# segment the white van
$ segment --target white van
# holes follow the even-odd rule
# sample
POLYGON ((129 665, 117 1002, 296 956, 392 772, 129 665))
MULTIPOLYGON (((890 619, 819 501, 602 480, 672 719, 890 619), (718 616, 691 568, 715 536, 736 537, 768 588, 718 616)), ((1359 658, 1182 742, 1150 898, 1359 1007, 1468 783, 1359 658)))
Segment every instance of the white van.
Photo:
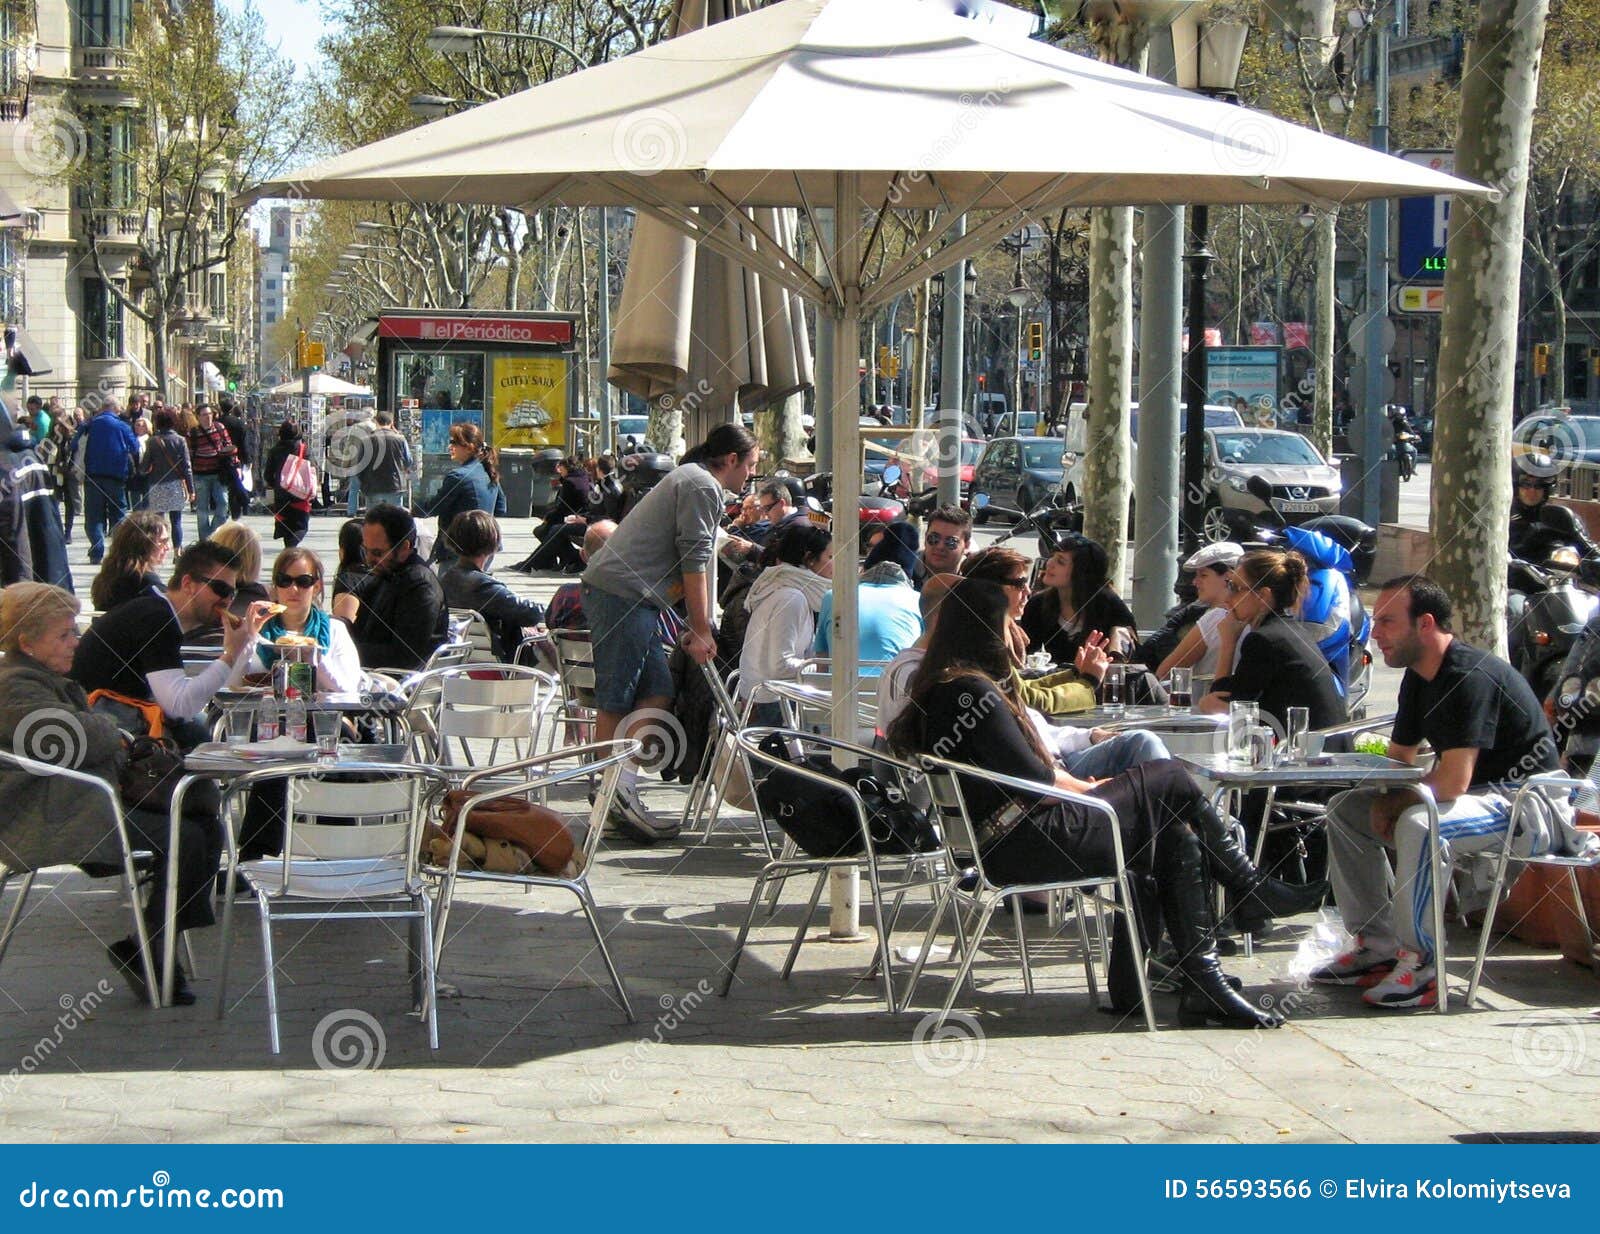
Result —
MULTIPOLYGON (((1069 405, 1064 444, 1062 493, 1067 503, 1078 501, 1083 487, 1084 457, 1087 449, 1086 404, 1080 401, 1069 405)), ((1243 422, 1235 408, 1223 405, 1206 404, 1205 409, 1205 427, 1210 428, 1243 427, 1243 422)), ((1133 443, 1130 450, 1130 472, 1136 474, 1139 413, 1139 402, 1132 402, 1129 409, 1130 435, 1133 443)), ((1183 423, 1184 409, 1180 406, 1180 428, 1183 423)))

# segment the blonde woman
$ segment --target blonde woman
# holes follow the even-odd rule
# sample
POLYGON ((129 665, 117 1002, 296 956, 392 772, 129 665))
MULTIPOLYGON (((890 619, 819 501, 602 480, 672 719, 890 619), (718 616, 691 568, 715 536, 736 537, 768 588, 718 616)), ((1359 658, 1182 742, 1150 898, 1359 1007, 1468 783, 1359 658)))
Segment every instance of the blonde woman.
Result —
MULTIPOLYGON (((122 738, 113 719, 89 710, 85 691, 69 676, 79 642, 77 599, 58 587, 25 581, 0 591, 0 742, 18 755, 54 764, 66 762, 115 786, 123 756, 122 738)), ((105 794, 66 776, 40 774, 0 765, 0 859, 10 871, 32 871, 51 866, 80 864, 94 871, 122 868, 111 805, 105 794)), ((179 850, 177 926, 181 931, 213 925, 210 894, 222 848, 217 819, 184 815, 179 850)), ((169 834, 167 814, 132 809, 125 814, 131 847, 154 853, 158 868, 164 867, 169 834)), ((108 954, 139 999, 148 997, 136 938, 129 936, 109 945, 108 954)), ((164 919, 165 879, 153 879, 144 915, 154 957, 160 955, 159 941, 164 919)), ((186 1005, 196 1001, 180 968, 174 975, 175 1002, 186 1005)))
POLYGON ((263 553, 261 541, 255 532, 242 522, 230 521, 218 525, 209 538, 231 553, 238 563, 237 591, 229 610, 240 616, 252 603, 269 599, 261 580, 263 553))

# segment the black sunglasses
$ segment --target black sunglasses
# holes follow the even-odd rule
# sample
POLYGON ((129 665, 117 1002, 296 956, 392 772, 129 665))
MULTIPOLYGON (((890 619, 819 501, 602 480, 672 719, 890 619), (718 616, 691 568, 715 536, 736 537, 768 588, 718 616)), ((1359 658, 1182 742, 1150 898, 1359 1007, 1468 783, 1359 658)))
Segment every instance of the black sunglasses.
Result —
POLYGON ((295 575, 279 574, 274 576, 274 582, 278 588, 288 588, 292 587, 309 590, 314 588, 321 582, 314 574, 301 574, 295 575))
POLYGON ((232 598, 238 593, 235 585, 215 577, 210 577, 202 580, 220 599, 227 600, 232 598))

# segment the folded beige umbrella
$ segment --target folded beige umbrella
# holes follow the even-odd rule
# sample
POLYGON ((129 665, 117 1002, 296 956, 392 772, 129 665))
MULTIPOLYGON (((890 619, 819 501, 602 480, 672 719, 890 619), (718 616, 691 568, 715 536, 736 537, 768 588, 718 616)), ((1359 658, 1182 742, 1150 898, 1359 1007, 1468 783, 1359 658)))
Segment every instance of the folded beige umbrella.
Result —
MULTIPOLYGON (((689 441, 701 440, 712 424, 730 419, 737 409, 760 409, 812 384, 811 353, 800 300, 793 292, 715 252, 701 249, 679 230, 643 214, 635 222, 626 277, 617 314, 608 379, 618 387, 652 403, 666 395, 678 398, 685 413, 684 431, 689 441)), ((671 26, 673 37, 752 11, 749 0, 679 0, 671 26)), ((794 211, 762 208, 749 217, 793 252, 796 226, 794 211)))

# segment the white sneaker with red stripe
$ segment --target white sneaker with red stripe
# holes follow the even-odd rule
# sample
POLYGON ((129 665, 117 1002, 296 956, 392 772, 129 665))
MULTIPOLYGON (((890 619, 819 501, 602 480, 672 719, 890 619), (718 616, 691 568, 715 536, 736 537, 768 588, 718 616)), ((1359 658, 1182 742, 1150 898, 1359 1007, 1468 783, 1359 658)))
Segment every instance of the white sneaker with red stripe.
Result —
POLYGON ((1364 992, 1363 999, 1368 1004, 1377 1007, 1398 1009, 1433 1007, 1437 1002, 1436 970, 1434 964, 1426 961, 1417 953, 1401 948, 1393 969, 1388 976, 1364 992))
POLYGON ((1330 984, 1349 985, 1367 985, 1388 972, 1396 963, 1396 950, 1393 943, 1370 944, 1361 936, 1356 936, 1350 948, 1312 971, 1310 976, 1313 981, 1330 984))

